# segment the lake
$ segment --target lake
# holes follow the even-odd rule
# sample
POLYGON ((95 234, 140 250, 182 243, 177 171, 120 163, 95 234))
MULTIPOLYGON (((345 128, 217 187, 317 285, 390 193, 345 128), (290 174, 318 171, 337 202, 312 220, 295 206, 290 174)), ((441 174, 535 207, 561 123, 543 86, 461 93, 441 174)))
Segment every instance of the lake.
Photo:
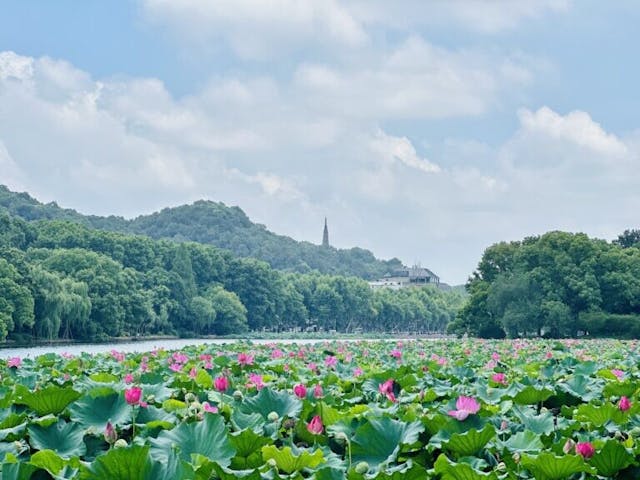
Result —
POLYGON ((29 347, 6 348, 0 349, 0 358, 19 357, 34 357, 48 353, 67 353, 75 355, 85 352, 94 354, 98 353, 109 352, 114 349, 121 352, 147 352, 161 347, 167 350, 179 349, 191 345, 200 345, 204 344, 221 345, 244 341, 257 344, 280 343, 289 344, 293 343, 302 344, 310 344, 338 340, 346 342, 365 341, 408 341, 413 339, 406 338, 367 339, 347 338, 345 339, 255 339, 248 340, 240 339, 172 339, 126 342, 94 344, 44 345, 29 347))

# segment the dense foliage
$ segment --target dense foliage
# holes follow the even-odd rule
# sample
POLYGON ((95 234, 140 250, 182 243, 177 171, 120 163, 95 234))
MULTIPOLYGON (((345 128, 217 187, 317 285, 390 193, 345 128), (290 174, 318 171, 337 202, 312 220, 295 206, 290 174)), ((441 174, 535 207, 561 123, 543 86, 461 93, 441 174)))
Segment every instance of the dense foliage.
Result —
POLYGON ((640 249, 633 240, 634 233, 627 231, 614 243, 589 238, 584 234, 553 232, 537 237, 527 238, 521 242, 499 243, 486 250, 476 271, 468 283, 469 301, 461 311, 459 317, 450 327, 451 331, 487 337, 546 335, 552 337, 575 336, 579 333, 587 333, 593 336, 612 336, 635 338, 640 337, 640 249))
POLYGON ((158 349, 145 354, 46 355, 33 359, 10 358, 0 361, 0 466, 2 479, 43 478, 109 480, 305 479, 316 480, 432 480, 583 480, 640 478, 640 376, 638 342, 602 341, 463 341, 325 343, 317 345, 204 345, 171 352, 158 349))
MULTIPOLYGON (((103 230, 146 235, 156 239, 170 239, 180 241, 193 241, 229 250, 236 256, 256 258, 267 262, 274 268, 286 271, 305 273, 316 271, 327 274, 353 276, 368 279, 377 278, 403 265, 397 258, 386 261, 376 259, 370 251, 361 248, 341 249, 323 247, 306 242, 299 242, 285 236, 274 234, 261 225, 253 223, 240 208, 209 201, 202 201, 174 208, 166 208, 159 212, 129 220, 119 217, 85 216, 73 210, 60 208, 56 203, 42 204, 26 193, 15 193, 0 184, 0 210, 29 221, 38 220, 67 220, 103 230)), ((318 234, 322 233, 319 224, 318 234)))
POLYGON ((0 213, 0 341, 9 334, 16 339, 101 339, 109 337, 154 334, 171 334, 192 335, 241 333, 247 330, 320 329, 344 332, 362 331, 443 331, 462 303, 463 296, 455 292, 447 293, 431 288, 373 292, 364 280, 353 277, 284 273, 259 260, 236 258, 227 251, 210 246, 189 242, 182 243, 92 229, 77 223, 58 221, 28 222, 0 213))

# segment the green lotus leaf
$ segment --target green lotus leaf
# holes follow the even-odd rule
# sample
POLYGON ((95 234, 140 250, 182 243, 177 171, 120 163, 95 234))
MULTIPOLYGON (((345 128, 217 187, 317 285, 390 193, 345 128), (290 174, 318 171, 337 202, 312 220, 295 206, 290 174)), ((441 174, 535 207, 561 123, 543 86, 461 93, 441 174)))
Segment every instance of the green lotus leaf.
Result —
POLYGON ((68 458, 75 456, 79 457, 85 454, 86 448, 83 438, 85 431, 80 424, 74 423, 68 423, 61 419, 57 423, 47 427, 43 427, 38 425, 32 425, 28 428, 30 445, 35 449, 40 450, 51 450, 61 457, 68 458))
POLYGON ((0 422, 0 440, 11 440, 15 438, 19 438, 27 425, 26 415, 22 414, 12 413, 8 410, 7 411, 8 415, 0 422))
POLYGON ((576 420, 583 422, 588 422, 596 427, 600 427, 610 421, 620 422, 624 414, 618 408, 610 403, 607 403, 602 405, 597 406, 590 404, 583 404, 578 407, 576 417, 575 415, 576 420))
POLYGON ((213 379, 209 373, 205 369, 201 368, 197 372, 195 382, 199 387, 207 389, 211 389, 213 385, 213 379))
POLYGON ((589 463, 597 469, 599 475, 607 477, 612 477, 619 471, 631 465, 634 461, 634 455, 629 452, 622 444, 614 440, 608 440, 602 449, 598 452, 590 459, 589 463))
POLYGON ((302 402, 297 398, 289 394, 285 391, 277 392, 269 388, 262 388, 258 394, 253 397, 245 398, 239 407, 242 412, 246 414, 258 413, 266 420, 270 412, 276 412, 280 418, 286 417, 296 417, 300 414, 302 407, 302 402))
POLYGON ((481 472, 475 469, 470 465, 466 463, 457 463, 450 461, 444 454, 440 454, 434 464, 434 469, 435 473, 440 475, 442 480, 498 480, 494 472, 481 472))
POLYGON ((28 463, 40 470, 44 470, 55 479, 60 479, 73 478, 77 472, 80 464, 77 459, 70 461, 64 459, 51 450, 41 450, 32 455, 28 463))
POLYGON ((163 402, 171 397, 173 391, 163 383, 159 382, 154 384, 141 384, 140 386, 142 389, 144 398, 148 398, 151 394, 155 398, 154 402, 163 402))
POLYGON ((137 412, 135 420, 137 425, 146 425, 151 428, 159 427, 165 429, 171 429, 177 423, 177 418, 174 414, 151 405, 145 408, 140 408, 137 412))
POLYGON ((241 430, 250 429, 261 435, 264 431, 265 420, 260 413, 245 414, 238 409, 232 411, 231 422, 236 430, 241 430))
POLYGON ((74 403, 70 408, 70 412, 72 421, 77 422, 87 428, 92 427, 99 432, 103 431, 109 421, 114 425, 123 425, 129 423, 132 417, 132 408, 125 401, 123 396, 116 393, 110 393, 110 394, 94 397, 90 395, 86 395, 74 403))
POLYGON ((592 379, 588 378, 583 375, 574 375, 566 381, 559 384, 558 388, 586 402, 593 400, 600 397, 601 387, 601 380, 592 379))
POLYGON ((233 470, 226 468, 214 463, 213 466, 213 470, 217 476, 214 478, 218 478, 221 480, 235 480, 238 478, 242 478, 246 480, 262 480, 267 477, 263 477, 258 469, 246 470, 233 470))
POLYGON ((544 445, 541 440, 539 435, 530 430, 524 430, 513 435, 505 442, 502 444, 511 452, 537 452, 544 448, 544 445))
POLYGON ((231 467, 238 470, 251 469, 259 467, 263 464, 261 450, 262 447, 271 443, 272 439, 259 435, 249 428, 238 433, 229 436, 232 446, 236 449, 236 454, 231 460, 231 467))
POLYGON ((463 433, 458 433, 452 434, 449 440, 442 442, 442 447, 461 456, 471 455, 482 449, 496 434, 495 427, 488 423, 483 429, 479 431, 473 428, 463 433))
POLYGON ((355 430, 355 435, 351 442, 351 450, 353 462, 365 461, 372 467, 393 461, 396 459, 402 445, 414 444, 418 439, 420 433, 424 431, 424 426, 418 422, 405 423, 386 417, 369 419, 355 430))
POLYGON ((550 453, 546 452, 536 456, 523 455, 520 463, 531 472, 537 480, 562 480, 567 478, 574 474, 582 472, 595 473, 594 469, 585 463, 581 456, 571 455, 557 456, 550 453))
POLYGON ((262 446, 262 457, 265 462, 271 459, 275 460, 277 466, 279 470, 289 474, 308 468, 312 469, 317 467, 324 462, 324 457, 323 453, 320 449, 316 449, 313 453, 306 449, 300 449, 296 448, 296 452, 293 451, 291 447, 286 447, 279 449, 273 445, 262 446))
POLYGON ((553 393, 553 391, 547 388, 537 388, 531 385, 527 385, 522 389, 513 397, 513 401, 517 404, 523 405, 527 405, 536 404, 542 402, 550 397, 553 393))
POLYGON ((56 415, 60 413, 71 403, 79 398, 81 394, 70 387, 61 387, 54 385, 47 386, 43 389, 32 392, 22 385, 17 384, 15 389, 14 398, 14 403, 27 406, 41 416, 49 414, 56 415))
POLYGON ((149 446, 140 446, 136 445, 128 448, 112 449, 107 453, 97 458, 90 466, 86 467, 80 471, 79 480, 158 480, 157 472, 153 472, 153 464, 149 455, 149 446))
POLYGON ((171 451, 177 450, 182 461, 191 462, 193 454, 200 454, 224 466, 228 466, 236 451, 227 436, 227 429, 220 415, 205 415, 204 420, 188 424, 184 423, 168 431, 162 431, 156 439, 150 439, 152 456, 162 462, 166 462, 169 458, 171 451))
POLYGON ((529 430, 537 434, 549 434, 554 431, 554 418, 552 414, 547 411, 535 416, 532 408, 518 409, 514 408, 514 412, 524 426, 526 430, 529 430))
POLYGON ((614 396, 618 397, 623 396, 631 397, 640 387, 640 384, 637 382, 628 380, 622 381, 618 381, 616 377, 615 381, 607 383, 604 388, 602 393, 607 397, 614 396))

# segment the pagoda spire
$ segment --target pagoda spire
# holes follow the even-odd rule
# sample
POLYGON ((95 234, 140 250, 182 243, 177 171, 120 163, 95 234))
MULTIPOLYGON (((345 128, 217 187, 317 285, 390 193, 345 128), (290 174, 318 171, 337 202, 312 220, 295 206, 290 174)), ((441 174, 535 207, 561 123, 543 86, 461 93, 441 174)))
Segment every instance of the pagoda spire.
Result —
POLYGON ((329 245, 329 236, 327 222, 327 218, 325 217, 324 227, 323 234, 322 246, 324 247, 328 247, 329 245))

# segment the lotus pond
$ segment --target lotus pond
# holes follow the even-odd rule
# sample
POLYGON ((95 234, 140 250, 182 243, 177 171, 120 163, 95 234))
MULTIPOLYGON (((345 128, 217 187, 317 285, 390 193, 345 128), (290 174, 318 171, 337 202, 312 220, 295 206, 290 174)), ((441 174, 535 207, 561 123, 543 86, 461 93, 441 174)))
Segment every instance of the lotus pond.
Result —
POLYGON ((637 342, 605 341, 506 341, 448 340, 424 341, 297 344, 254 344, 204 345, 136 354, 115 351, 94 355, 47 354, 31 359, 11 358, 0 361, 0 466, 2 479, 220 479, 444 479, 640 479, 640 406, 640 356, 637 342))

